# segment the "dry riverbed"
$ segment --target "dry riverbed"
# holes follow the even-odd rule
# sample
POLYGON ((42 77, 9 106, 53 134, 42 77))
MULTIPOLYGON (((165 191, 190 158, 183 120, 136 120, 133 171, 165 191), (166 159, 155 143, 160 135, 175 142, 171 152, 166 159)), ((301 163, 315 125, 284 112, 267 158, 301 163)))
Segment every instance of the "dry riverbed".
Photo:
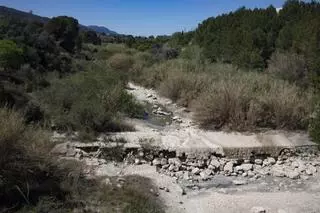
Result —
MULTIPOLYGON (((60 144, 53 151, 64 157, 77 159, 86 165, 86 173, 88 177, 106 177, 106 183, 110 185, 109 176, 120 176, 137 175, 150 178, 159 191, 155 193, 155 197, 160 198, 166 206, 166 211, 171 213, 209 213, 213 212, 232 213, 246 213, 250 212, 257 213, 320 213, 320 155, 314 150, 306 149, 309 153, 298 153, 287 150, 275 157, 266 155, 237 158, 226 157, 219 147, 213 147, 214 152, 205 153, 193 152, 189 153, 170 152, 170 148, 187 144, 206 144, 200 148, 212 146, 211 142, 212 136, 224 139, 230 137, 235 141, 248 140, 252 142, 255 137, 235 134, 228 135, 224 133, 208 133, 198 128, 196 124, 192 122, 192 114, 186 109, 178 106, 167 99, 160 96, 154 91, 130 83, 128 92, 134 95, 139 101, 148 104, 148 114, 144 121, 138 120, 129 120, 137 129, 137 133, 122 133, 116 136, 132 144, 135 137, 138 143, 152 142, 150 138, 154 137, 157 144, 157 137, 166 148, 166 152, 153 152, 145 151, 146 147, 138 147, 135 153, 125 153, 120 160, 114 161, 106 160, 104 137, 100 137, 100 141, 91 145, 71 142, 60 144)), ((305 139, 305 134, 296 134, 292 136, 276 134, 280 142, 292 139, 297 141, 305 139)), ((56 133, 55 138, 65 138, 56 133)), ((246 141, 242 141, 244 145, 246 141)))

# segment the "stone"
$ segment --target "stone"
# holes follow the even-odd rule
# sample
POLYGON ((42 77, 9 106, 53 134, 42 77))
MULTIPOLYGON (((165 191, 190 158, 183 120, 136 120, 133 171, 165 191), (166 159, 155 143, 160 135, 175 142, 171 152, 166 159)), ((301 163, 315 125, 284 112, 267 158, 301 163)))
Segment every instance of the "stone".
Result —
POLYGON ((260 165, 264 164, 262 163, 264 162, 260 159, 255 159, 255 164, 260 165))
POLYGON ((255 173, 254 172, 250 170, 249 172, 248 170, 248 177, 254 177, 255 175, 255 173))
POLYGON ((287 177, 291 179, 298 179, 300 174, 298 173, 300 172, 294 171, 287 171, 285 175, 287 177))
POLYGON ((192 171, 192 174, 197 175, 199 175, 201 171, 199 168, 195 167, 196 168, 192 169, 191 173, 192 171))
POLYGON ((279 177, 284 177, 286 175, 285 172, 282 167, 278 166, 274 166, 270 171, 270 174, 271 172, 272 176, 279 177))
POLYGON ((104 184, 108 185, 112 185, 112 183, 110 179, 108 178, 106 178, 104 182, 104 184))
POLYGON ((309 165, 306 170, 306 174, 310 175, 314 175, 317 171, 317 168, 315 166, 311 165, 309 165))
POLYGON ((246 171, 252 170, 253 168, 253 164, 243 164, 239 167, 241 167, 241 170, 246 171))
POLYGON ((152 165, 156 166, 160 166, 161 164, 161 160, 159 158, 155 158, 152 162, 152 165))
POLYGON ((200 172, 200 175, 203 180, 208 180, 209 179, 211 174, 212 174, 212 171, 208 169, 203 170, 205 171, 200 172))
POLYGON ((267 159, 269 163, 269 164, 274 165, 276 162, 275 158, 271 157, 268 157, 267 159))
POLYGON ((295 162, 292 162, 291 166, 294 168, 299 168, 300 164, 298 162, 294 161, 295 162))
POLYGON ((219 168, 221 164, 220 163, 217 159, 212 159, 210 163, 210 165, 214 166, 216 170, 217 169, 219 168))
POLYGON ((171 164, 168 169, 170 171, 174 171, 176 167, 174 166, 176 165, 171 164))
POLYGON ((168 164, 168 160, 166 158, 162 158, 160 162, 161 165, 164 166, 162 165, 167 165, 168 164))
POLYGON ((141 163, 140 159, 136 158, 135 161, 136 166, 137 165, 141 164, 141 163))
POLYGON ((174 165, 178 167, 180 167, 182 164, 179 158, 171 158, 168 160, 169 164, 174 165))
POLYGON ((278 209, 277 213, 288 213, 286 211, 282 209, 278 209))
POLYGON ((234 180, 233 183, 235 185, 246 185, 247 183, 247 181, 245 180, 234 180))
POLYGON ((227 164, 226 162, 226 166, 225 164, 223 171, 224 169, 224 172, 228 173, 232 173, 233 172, 233 168, 234 164, 233 162, 228 162, 227 164))
POLYGON ((249 174, 245 172, 241 175, 244 177, 247 177, 248 175, 249 174))
POLYGON ((261 207, 252 207, 250 211, 252 213, 266 213, 266 212, 265 208, 261 207))
POLYGON ((185 171, 183 175, 183 179, 186 180, 190 180, 190 176, 188 171, 185 171))

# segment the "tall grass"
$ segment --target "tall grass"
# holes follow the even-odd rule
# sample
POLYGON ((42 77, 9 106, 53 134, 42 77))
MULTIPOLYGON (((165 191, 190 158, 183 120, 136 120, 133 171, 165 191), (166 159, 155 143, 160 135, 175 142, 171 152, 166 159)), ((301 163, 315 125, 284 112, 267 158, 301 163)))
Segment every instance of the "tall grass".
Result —
POLYGON ((279 79, 267 74, 250 71, 239 70, 231 65, 221 64, 217 63, 213 64, 200 63, 197 61, 178 59, 156 64, 149 68, 144 69, 139 82, 146 86, 157 88, 161 94, 171 99, 184 106, 188 106, 195 111, 195 119, 203 127, 217 129, 225 128, 242 131, 255 130, 263 128, 282 129, 307 129, 310 115, 312 112, 312 93, 284 80, 279 79))

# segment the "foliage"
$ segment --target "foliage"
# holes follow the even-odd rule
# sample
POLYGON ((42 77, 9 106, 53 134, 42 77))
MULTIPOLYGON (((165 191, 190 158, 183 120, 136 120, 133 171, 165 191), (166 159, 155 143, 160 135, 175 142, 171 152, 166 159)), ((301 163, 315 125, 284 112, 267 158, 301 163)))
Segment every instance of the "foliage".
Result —
POLYGON ((265 74, 250 71, 238 70, 234 67, 230 65, 216 64, 202 64, 180 59, 164 62, 143 70, 141 77, 139 81, 145 85, 158 88, 161 94, 172 99, 181 105, 189 107, 195 111, 195 118, 203 127, 216 129, 227 128, 233 130, 247 131, 248 130, 258 130, 262 128, 281 129, 307 129, 309 121, 309 116, 312 112, 312 93, 304 90, 290 83, 265 74))
POLYGON ((82 34, 81 32, 82 40, 84 43, 90 43, 96 45, 101 45, 101 40, 99 36, 98 36, 96 32, 92 31, 84 31, 82 34))
POLYGON ((294 53, 285 53, 275 52, 271 57, 267 71, 268 72, 272 74, 274 74, 283 79, 291 82, 296 83, 302 86, 306 86, 307 85, 308 75, 305 59, 300 55, 298 55, 294 53))
POLYGON ((61 17, 55 17, 51 19, 50 20, 45 26, 45 30, 50 34, 52 34, 56 37, 54 38, 59 41, 59 45, 69 52, 73 52, 76 44, 76 38, 78 37, 79 31, 79 24, 77 20, 71 17, 63 16, 59 16, 61 17))
POLYGON ((38 98, 41 100, 46 112, 47 119, 53 122, 56 127, 61 130, 78 130, 98 132, 112 131, 131 130, 128 126, 120 122, 121 113, 134 117, 139 117, 143 110, 138 106, 131 96, 126 93, 124 89, 125 81, 125 76, 116 71, 106 69, 107 63, 96 62, 87 65, 84 71, 62 79, 55 80, 49 88, 38 93, 38 98))
POLYGON ((19 68, 23 60, 22 56, 23 54, 23 52, 21 48, 18 48, 15 42, 8 40, 0 40, 0 66, 7 70, 8 69, 10 68, 11 69, 19 68))
POLYGON ((134 62, 132 56, 123 53, 119 53, 110 57, 108 61, 109 62, 109 66, 113 69, 121 71, 127 71, 131 68, 132 68, 134 62))

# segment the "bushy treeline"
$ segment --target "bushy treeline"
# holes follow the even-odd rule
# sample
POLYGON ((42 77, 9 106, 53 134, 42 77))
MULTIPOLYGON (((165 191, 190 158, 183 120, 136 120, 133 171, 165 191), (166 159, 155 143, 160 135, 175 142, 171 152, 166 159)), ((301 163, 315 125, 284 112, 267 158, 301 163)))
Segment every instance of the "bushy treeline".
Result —
POLYGON ((280 11, 272 6, 265 9, 251 9, 241 8, 236 11, 210 18, 202 22, 194 32, 174 34, 171 38, 171 44, 178 46, 182 46, 191 42, 198 45, 203 49, 203 53, 206 58, 213 62, 231 63, 243 68, 258 69, 262 70, 268 66, 268 62, 274 54, 282 53, 297 54, 305 63, 304 71, 300 77, 314 80, 318 79, 314 77, 319 75, 320 63, 319 45, 320 39, 320 4, 315 1, 310 2, 306 2, 295 0, 287 0, 280 11))

